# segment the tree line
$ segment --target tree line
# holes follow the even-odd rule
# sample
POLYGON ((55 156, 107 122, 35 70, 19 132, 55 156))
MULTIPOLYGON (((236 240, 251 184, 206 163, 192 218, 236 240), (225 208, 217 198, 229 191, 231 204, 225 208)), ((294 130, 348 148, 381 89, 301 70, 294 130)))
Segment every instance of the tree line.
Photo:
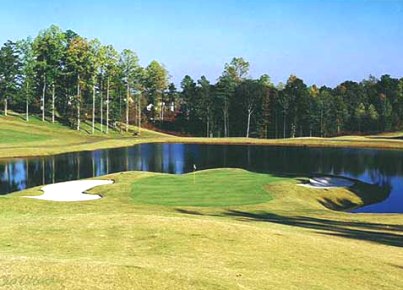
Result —
POLYGON ((54 25, 42 31, 33 39, 29 38, 14 42, 9 40, 0 48, 0 99, 4 105, 3 109, 5 116, 10 108, 18 112, 25 112, 25 117, 28 122, 30 114, 40 115, 44 122, 48 118, 51 122, 60 121, 79 130, 82 121, 92 122, 92 134, 95 130, 95 123, 100 122, 102 132, 108 133, 110 129, 116 129, 118 124, 124 124, 125 130, 129 130, 129 124, 141 125, 141 111, 145 103, 157 103, 157 100, 168 86, 168 73, 164 66, 153 60, 145 69, 139 65, 139 60, 135 52, 125 48, 120 54, 112 45, 104 45, 97 39, 89 40, 70 30, 64 31, 54 25))
POLYGON ((226 64, 223 72, 214 86, 203 76, 195 82, 190 76, 185 76, 181 84, 180 100, 181 104, 181 111, 174 124, 178 130, 202 136, 221 136, 225 137, 234 136, 239 137, 280 138, 314 136, 334 136, 349 133, 357 134, 398 130, 402 129, 403 107, 403 78, 397 79, 385 74, 378 79, 372 76, 360 82, 346 81, 333 88, 306 85, 303 80, 294 75, 290 76, 285 84, 281 83, 275 86, 266 74, 257 79, 253 79, 248 76, 249 68, 249 63, 242 58, 234 58, 230 63, 226 64))
POLYGON ((397 79, 385 74, 378 79, 372 76, 360 82, 346 81, 333 88, 306 85, 303 80, 294 75, 290 76, 285 84, 274 85, 266 74, 256 79, 249 77, 250 64, 242 58, 233 58, 230 63, 225 64, 222 74, 214 84, 203 75, 197 82, 187 75, 183 78, 179 90, 170 82, 167 69, 155 60, 143 68, 135 52, 128 49, 119 52, 111 45, 104 45, 97 39, 89 40, 70 30, 64 31, 54 25, 40 32, 34 39, 29 38, 17 41, 8 41, 0 48, 0 100, 3 104, 2 109, 6 116, 9 109, 25 114, 26 121, 33 114, 51 122, 60 121, 80 131, 81 122, 91 123, 93 134, 97 130, 107 134, 111 130, 122 130, 129 131, 130 125, 146 126, 183 134, 212 137, 240 136, 266 138, 280 138, 310 136, 333 136, 348 133, 368 133, 402 129, 403 103, 403 78, 397 79), (100 129, 94 125, 100 122, 100 129))

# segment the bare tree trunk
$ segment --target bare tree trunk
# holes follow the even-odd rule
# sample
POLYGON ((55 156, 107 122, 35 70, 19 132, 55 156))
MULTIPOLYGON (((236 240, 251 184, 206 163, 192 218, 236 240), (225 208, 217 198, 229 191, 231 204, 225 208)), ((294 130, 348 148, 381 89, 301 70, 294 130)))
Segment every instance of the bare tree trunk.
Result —
POLYGON ((224 114, 223 118, 224 116, 224 137, 227 137, 227 126, 226 121, 227 123, 226 112, 226 111, 225 108, 223 112, 224 114))
POLYGON ((29 107, 28 98, 26 98, 26 120, 28 123, 29 119, 29 111, 28 113, 29 107))
POLYGON ((42 94, 42 121, 45 121, 45 102, 46 86, 46 79, 44 76, 44 82, 42 94))
POLYGON ((230 130, 229 115, 228 110, 227 113, 227 123, 226 121, 227 125, 227 137, 230 137, 230 131, 228 130, 230 130))
POLYGON ((93 85, 93 93, 92 100, 93 104, 92 109, 92 134, 96 133, 95 132, 95 96, 96 92, 95 85, 93 85))
POLYGON ((129 104, 130 92, 130 88, 128 83, 127 85, 127 90, 126 95, 127 93, 126 100, 126 132, 130 131, 129 130, 129 104))
POLYGON ((52 84, 52 123, 56 122, 55 121, 55 86, 56 85, 52 84))
POLYGON ((323 136, 323 110, 321 107, 320 125, 320 132, 322 138, 323 136))
POLYGON ((291 126, 291 138, 295 138, 296 131, 296 127, 294 123, 292 123, 291 126))
POLYGON ((26 121, 29 121, 29 102, 28 91, 29 83, 27 80, 26 87, 26 121))
POLYGON ((209 136, 210 138, 214 137, 214 116, 212 115, 210 115, 210 125, 209 136))
POLYGON ((159 119, 162 123, 162 115, 163 107, 162 109, 163 105, 162 102, 162 97, 161 95, 160 108, 160 114, 159 119))
POLYGON ((80 129, 80 77, 78 74, 77 85, 77 131, 81 130, 80 129))
POLYGON ((210 128, 209 130, 210 122, 210 116, 209 111, 210 111, 208 107, 207 111, 207 115, 206 130, 206 137, 209 137, 210 128))
POLYGON ((209 121, 207 118, 206 127, 206 137, 209 137, 209 121))
POLYGON ((249 138, 250 128, 250 122, 252 111, 251 109, 248 109, 248 114, 247 127, 246 138, 249 138))
POLYGON ((138 134, 140 137, 141 121, 141 112, 142 114, 141 109, 141 93, 138 98, 138 134))
POLYGON ((283 138, 286 138, 286 115, 284 111, 283 114, 283 138))
POLYGON ((275 139, 279 138, 278 137, 278 117, 277 110, 274 111, 275 117, 275 139))
POLYGON ((226 98, 224 101, 224 137, 228 137, 229 133, 228 126, 228 106, 226 98))
POLYGON ((223 115, 224 119, 224 137, 228 137, 229 136, 228 119, 229 119, 228 116, 228 101, 225 97, 224 102, 224 107, 223 111, 224 117, 223 115))
POLYGON ((101 76, 100 92, 100 123, 101 121, 100 128, 102 134, 103 132, 103 83, 102 78, 101 76))
POLYGON ((4 113, 6 117, 8 114, 7 110, 8 112, 8 101, 7 97, 5 97, 4 102, 4 113))
POLYGON ((106 115, 107 113, 106 120, 106 132, 108 135, 109 129, 109 99, 110 83, 110 78, 108 75, 107 84, 107 100, 106 104, 107 110, 106 115))
POLYGON ((161 103, 161 120, 163 123, 164 119, 164 110, 165 104, 162 100, 161 103))

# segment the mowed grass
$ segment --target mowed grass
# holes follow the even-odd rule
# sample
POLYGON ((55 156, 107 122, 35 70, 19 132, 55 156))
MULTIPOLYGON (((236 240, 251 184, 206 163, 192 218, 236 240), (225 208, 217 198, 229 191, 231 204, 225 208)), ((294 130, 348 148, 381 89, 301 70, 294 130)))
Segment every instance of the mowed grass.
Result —
MULTIPOLYGON (((246 184, 263 184, 263 190, 273 199, 257 204, 213 206, 163 205, 164 198, 157 204, 146 204, 133 200, 132 189, 135 184, 149 182, 153 179, 160 180, 162 175, 144 172, 120 173, 102 177, 115 180, 115 184, 92 189, 91 193, 104 195, 101 200, 69 203, 34 200, 20 197, 24 195, 36 195, 40 193, 39 188, 30 189, 0 198, 0 288, 11 289, 401 289, 403 261, 403 223, 401 215, 390 215, 352 214, 332 211, 322 206, 320 201, 342 203, 346 200, 359 204, 361 199, 346 189, 318 190, 298 186, 295 179, 277 179, 235 169, 221 169, 197 173, 203 175, 205 184, 214 183, 215 175, 221 175, 227 183, 217 183, 213 190, 218 194, 225 191, 230 183, 237 184, 240 175, 246 184)), ((181 192, 184 181, 178 184, 177 192, 181 192)), ((165 195, 162 188, 158 195, 165 195)), ((170 184, 172 192, 175 185, 170 184)))
POLYGON ((263 203, 272 199, 271 194, 265 190, 264 186, 280 179, 264 174, 257 174, 241 170, 210 170, 182 175, 163 174, 143 179, 133 183, 131 191, 134 202, 138 203, 162 205, 173 206, 191 206, 214 207, 220 207, 263 203))
POLYGON ((44 121, 35 116, 31 116, 29 122, 25 121, 22 115, 11 112, 9 116, 0 115, 0 158, 7 158, 27 156, 35 156, 57 154, 67 152, 90 150, 95 150, 101 148, 108 148, 129 146, 143 142, 164 140, 174 138, 171 136, 145 129, 141 129, 140 137, 133 134, 138 131, 137 127, 131 125, 128 132, 119 128, 110 128, 109 135, 105 133, 105 126, 103 126, 104 133, 101 130, 101 124, 95 123, 95 133, 92 135, 92 122, 83 120, 81 124, 81 130, 78 131, 57 122, 53 123, 48 120, 44 121))
POLYGON ((46 135, 28 133, 9 129, 5 129, 0 131, 0 139, 2 144, 8 144, 17 143, 28 142, 43 141, 48 139, 46 135))
MULTIPOLYGON (((103 177, 115 179, 115 184, 96 188, 89 192, 103 195, 103 200, 63 203, 28 199, 20 196, 41 194, 38 187, 0 198, 0 289, 239 289, 400 289, 403 284, 403 222, 401 214, 353 214, 331 211, 321 204, 332 204, 336 208, 348 204, 363 205, 360 197, 346 189, 320 190, 300 187, 294 179, 282 179, 231 169, 223 169, 215 171, 197 172, 194 185, 192 174, 179 177, 141 172, 128 172, 103 177), (144 184, 149 185, 149 196, 133 189, 144 184)), ((83 122, 83 130, 79 132, 57 123, 44 122, 34 117, 27 123, 18 114, 6 117, 0 115, 0 158, 20 156, 46 155, 66 152, 126 146, 147 142, 175 142, 337 147, 403 148, 401 140, 372 139, 364 137, 320 138, 302 138, 278 140, 259 140, 247 138, 178 138, 146 130, 138 137, 115 130, 109 135, 100 132, 98 123, 95 136, 90 134, 90 122, 83 122)))

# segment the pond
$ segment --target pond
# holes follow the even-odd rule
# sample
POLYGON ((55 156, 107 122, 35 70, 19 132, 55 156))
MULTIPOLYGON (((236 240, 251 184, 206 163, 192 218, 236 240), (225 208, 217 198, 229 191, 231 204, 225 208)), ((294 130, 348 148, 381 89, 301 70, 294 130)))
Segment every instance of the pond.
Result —
POLYGON ((143 144, 125 148, 105 149, 93 151, 63 154, 45 157, 5 160, 0 160, 0 195, 40 185, 103 175, 116 172, 137 170, 181 174, 193 171, 193 163, 198 170, 227 167, 242 168, 256 172, 310 176, 314 174, 328 174, 348 177, 379 186, 384 195, 378 198, 378 202, 355 210, 355 212, 396 213, 403 213, 403 150, 385 150, 334 148, 283 147, 267 146, 239 145, 171 144, 143 144))

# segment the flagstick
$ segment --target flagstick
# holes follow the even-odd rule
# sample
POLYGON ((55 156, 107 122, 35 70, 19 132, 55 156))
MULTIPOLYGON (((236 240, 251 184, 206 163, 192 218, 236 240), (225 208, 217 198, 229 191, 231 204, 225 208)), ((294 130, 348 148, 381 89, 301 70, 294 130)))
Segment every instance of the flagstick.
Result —
POLYGON ((193 182, 195 185, 195 176, 196 166, 197 165, 193 164, 193 182))

